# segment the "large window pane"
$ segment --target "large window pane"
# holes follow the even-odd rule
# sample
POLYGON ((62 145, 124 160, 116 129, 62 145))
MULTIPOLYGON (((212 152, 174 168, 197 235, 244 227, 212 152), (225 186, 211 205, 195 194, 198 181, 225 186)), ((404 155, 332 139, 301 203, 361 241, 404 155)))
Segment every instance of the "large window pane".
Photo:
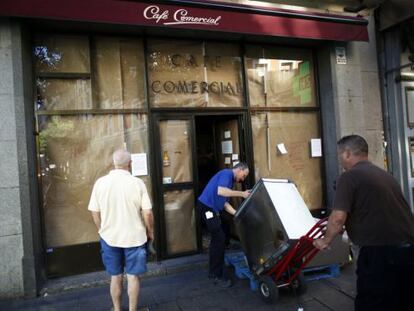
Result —
POLYGON ((163 183, 169 183, 190 182, 193 180, 192 175, 192 157, 190 135, 190 122, 186 120, 166 120, 159 123, 161 150, 161 158, 163 162, 163 183))
POLYGON ((166 229, 167 251, 169 255, 193 251, 196 251, 197 247, 196 236, 196 229, 194 207, 194 197, 193 190, 182 190, 180 191, 171 191, 164 193, 164 205, 166 229))
MULTIPOLYGON (((116 149, 125 147, 132 153, 148 153, 147 130, 147 116, 143 114, 113 115, 54 116, 39 116, 39 129, 40 163, 43 197, 43 212, 46 224, 45 228, 46 242, 47 247, 63 246, 98 241, 97 231, 87 207, 93 185, 98 178, 107 174, 112 168, 112 154, 116 149)), ((149 175, 143 178, 149 190, 151 189, 149 175)))
POLYGON ((312 56, 311 52, 304 50, 280 48, 263 48, 256 46, 248 46, 246 53, 246 67, 249 91, 250 103, 251 107, 312 107, 317 106, 312 56))
POLYGON ((262 177, 290 179, 296 184, 309 209, 317 209, 322 208, 322 183, 321 168, 322 162, 320 157, 311 157, 310 143, 311 139, 320 137, 319 126, 318 113, 312 112, 267 112, 263 113, 252 114, 252 119, 254 159, 255 167, 256 181, 262 177), (287 152, 284 155, 277 147, 279 144, 283 144, 287 152))
POLYGON ((144 57, 142 40, 138 39, 129 39, 106 37, 98 37, 93 38, 94 44, 93 56, 94 66, 93 76, 94 82, 94 96, 96 108, 107 109, 142 108, 145 106, 145 94, 144 83, 145 79, 144 68, 144 57))
POLYGON ((233 107, 241 106, 243 102, 241 59, 238 46, 233 44, 207 43, 199 41, 159 40, 148 40, 148 69, 150 102, 153 107, 233 107))
POLYGON ((38 99, 36 102, 36 110, 67 110, 88 109, 92 108, 91 90, 90 81, 89 79, 37 79, 37 85, 38 99))
POLYGON ((205 44, 205 53, 206 81, 210 87, 209 89, 208 96, 207 106, 222 107, 239 107, 243 105, 243 92, 242 69, 242 63, 240 55, 239 46, 235 44, 228 44, 209 42, 205 44), (217 85, 216 89, 213 85, 217 85))
POLYGON ((35 39, 34 53, 35 57, 35 64, 37 72, 48 73, 90 73, 89 41, 87 36, 50 35, 37 35, 35 39))

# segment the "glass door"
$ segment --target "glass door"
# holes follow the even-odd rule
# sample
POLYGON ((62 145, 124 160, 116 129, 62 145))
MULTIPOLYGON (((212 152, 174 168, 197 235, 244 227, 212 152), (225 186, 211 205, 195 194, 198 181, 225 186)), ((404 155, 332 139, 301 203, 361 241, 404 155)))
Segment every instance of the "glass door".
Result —
POLYGON ((159 201, 160 211, 159 215, 161 255, 163 257, 174 257, 180 255, 194 253, 198 250, 195 208, 195 175, 193 153, 194 155, 193 118, 189 116, 184 116, 164 117, 160 115, 155 115, 154 120, 155 132, 155 146, 157 181, 157 188, 161 190, 160 193, 156 194, 159 201))

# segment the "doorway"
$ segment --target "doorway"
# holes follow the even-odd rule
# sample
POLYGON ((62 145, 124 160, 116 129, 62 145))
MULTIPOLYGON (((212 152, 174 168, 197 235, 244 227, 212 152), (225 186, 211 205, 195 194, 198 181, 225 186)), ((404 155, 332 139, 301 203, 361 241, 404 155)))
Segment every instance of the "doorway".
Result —
MULTIPOLYGON (((159 243, 157 247, 160 255, 160 259, 182 256, 201 252, 203 248, 202 231, 200 225, 197 221, 195 206, 198 197, 212 176, 220 170, 226 168, 232 168, 238 161, 245 161, 246 155, 244 140, 245 134, 243 124, 245 115, 241 113, 208 115, 164 113, 153 114, 155 146, 155 173, 153 182, 156 186, 156 204, 159 208, 157 214, 159 226, 157 236, 159 243)), ((237 208, 241 200, 233 199, 229 202, 237 208)), ((229 226, 229 234, 236 232, 229 226)), ((228 217, 228 222, 232 223, 232 217, 228 217)), ((237 185, 238 189, 242 189, 242 185, 237 185)))
MULTIPOLYGON (((237 115, 231 115, 227 116, 195 116, 195 133, 198 180, 196 194, 196 198, 199 197, 209 181, 219 170, 226 169, 231 169, 235 165, 241 161, 245 161, 244 144, 240 141, 243 136, 242 127, 242 119, 237 115)), ((223 228, 226 234, 226 243, 229 247, 231 237, 235 238, 236 234, 231 215, 224 211, 222 214, 222 220, 223 228)), ((201 249, 206 249, 209 244, 209 240, 208 236, 203 229, 199 223, 199 236, 198 240, 201 249)), ((230 198, 230 204, 237 209, 241 202, 241 198, 230 198)), ((235 189, 242 190, 242 185, 235 183, 235 189)))

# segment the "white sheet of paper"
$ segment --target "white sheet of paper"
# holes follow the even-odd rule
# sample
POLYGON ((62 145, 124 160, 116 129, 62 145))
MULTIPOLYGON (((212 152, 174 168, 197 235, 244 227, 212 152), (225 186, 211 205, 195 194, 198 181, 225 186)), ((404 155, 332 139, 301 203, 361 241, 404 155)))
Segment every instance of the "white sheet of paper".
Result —
POLYGON ((226 139, 231 138, 231 131, 228 130, 224 132, 224 138, 226 139))
POLYGON ((205 214, 207 220, 208 219, 213 218, 213 213, 211 211, 207 211, 205 214))
POLYGON ((230 164, 231 162, 231 158, 229 157, 225 157, 225 164, 230 164))
POLYGON ((277 148, 281 154, 287 154, 288 152, 284 144, 285 143, 279 143, 281 144, 277 144, 277 148))
POLYGON ((238 160, 239 159, 238 154, 232 154, 232 160, 238 160))
POLYGON ((172 178, 170 177, 163 177, 163 184, 171 184, 172 182, 172 178))
POLYGON ((321 157, 322 155, 322 150, 321 139, 317 138, 319 139, 311 139, 311 156, 314 157, 321 157))
POLYGON ((147 162, 147 154, 145 153, 134 153, 136 154, 131 154, 132 168, 132 175, 135 176, 143 176, 148 175, 147 162))
POLYGON ((225 154, 231 154, 233 153, 232 142, 233 141, 230 140, 226 141, 222 141, 222 153, 225 154))

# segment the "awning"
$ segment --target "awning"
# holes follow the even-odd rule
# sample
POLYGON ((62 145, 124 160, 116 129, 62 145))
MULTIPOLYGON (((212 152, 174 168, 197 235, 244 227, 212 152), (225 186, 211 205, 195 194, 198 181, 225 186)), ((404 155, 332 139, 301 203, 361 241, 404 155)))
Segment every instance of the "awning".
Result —
POLYGON ((34 0, 30 1, 20 0, 0 1, 0 16, 23 17, 73 21, 81 21, 116 24, 137 25, 149 27, 184 29, 196 29, 221 32, 310 39, 342 41, 368 41, 367 21, 362 18, 330 14, 313 13, 243 5, 227 4, 222 2, 206 1, 159 1, 152 3, 147 1, 143 2, 132 0, 34 0))

